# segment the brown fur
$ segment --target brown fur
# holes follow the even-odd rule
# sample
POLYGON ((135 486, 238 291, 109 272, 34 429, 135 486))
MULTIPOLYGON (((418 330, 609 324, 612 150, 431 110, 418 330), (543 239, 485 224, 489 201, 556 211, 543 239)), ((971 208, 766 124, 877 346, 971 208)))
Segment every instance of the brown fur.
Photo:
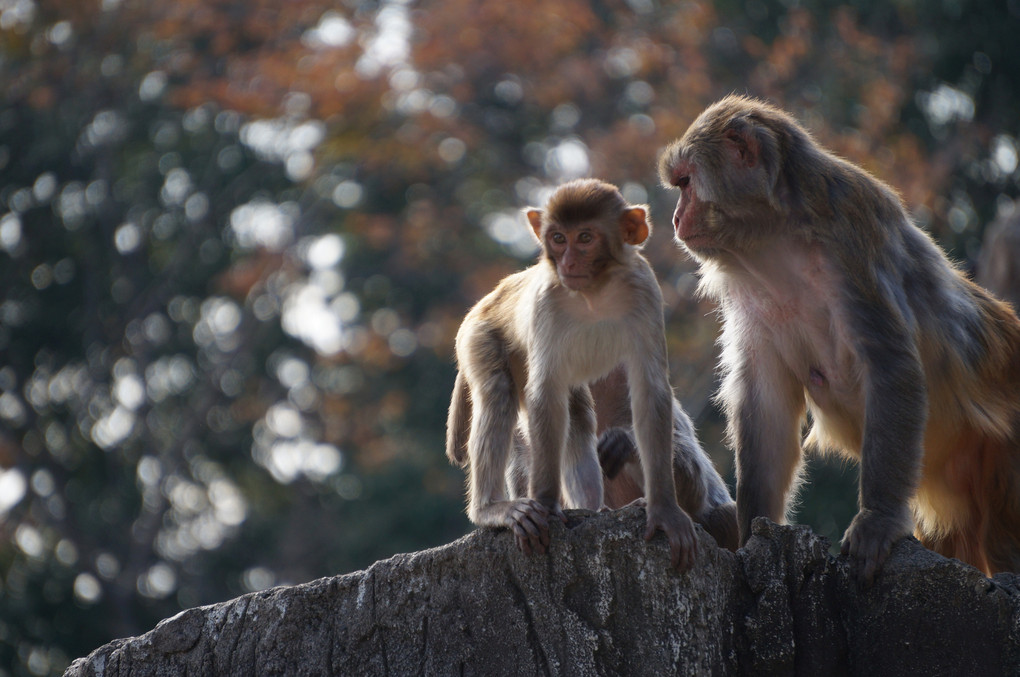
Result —
POLYGON ((860 510, 843 539, 844 549, 863 564, 862 575, 869 580, 882 564, 893 542, 916 526, 916 534, 928 547, 971 563, 988 573, 1020 569, 1020 322, 1010 308, 967 279, 925 233, 911 223, 896 192, 860 168, 826 151, 789 115, 763 102, 733 95, 708 108, 659 159, 663 182, 682 189, 673 223, 679 240, 701 266, 701 291, 718 300, 723 318, 721 402, 725 409, 738 466, 737 501, 742 540, 746 540, 751 519, 758 515, 783 520, 800 464, 800 425, 807 412, 812 424, 804 445, 846 454, 861 461, 860 510))

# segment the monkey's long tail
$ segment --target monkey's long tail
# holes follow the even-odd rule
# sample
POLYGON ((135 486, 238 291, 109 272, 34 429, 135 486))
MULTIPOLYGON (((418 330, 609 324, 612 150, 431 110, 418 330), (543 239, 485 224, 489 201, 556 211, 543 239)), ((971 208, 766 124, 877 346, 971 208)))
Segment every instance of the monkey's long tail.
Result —
POLYGON ((468 385, 462 372, 458 371, 455 382, 448 415, 446 435, 446 454, 450 462, 463 468, 467 463, 467 443, 470 431, 471 411, 470 395, 468 385))

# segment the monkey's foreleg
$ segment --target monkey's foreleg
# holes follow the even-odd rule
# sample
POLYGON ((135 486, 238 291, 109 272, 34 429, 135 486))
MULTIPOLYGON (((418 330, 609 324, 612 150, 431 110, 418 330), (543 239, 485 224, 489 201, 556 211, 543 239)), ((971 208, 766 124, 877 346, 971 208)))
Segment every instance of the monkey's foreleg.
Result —
POLYGON ((845 532, 840 551, 857 560, 859 567, 858 578, 866 585, 871 583, 897 541, 911 534, 914 524, 907 499, 915 493, 922 454, 919 442, 908 442, 907 430, 910 425, 900 418, 901 428, 897 429, 892 421, 869 423, 862 450, 859 499, 860 509, 845 532), (897 440, 875 441, 869 438, 872 434, 872 425, 883 430, 891 430, 894 437, 904 436, 897 440))
POLYGON ((628 379, 632 386, 632 413, 635 433, 644 474, 645 497, 647 502, 647 524, 644 538, 649 541, 659 529, 664 532, 670 545, 671 563, 684 571, 692 565, 697 553, 697 542, 691 518, 678 506, 672 471, 672 392, 664 377, 667 372, 664 364, 661 372, 653 372, 646 368, 629 369, 628 379))
MULTIPOLYGON (((803 389, 779 363, 778 357, 769 354, 760 346, 756 346, 754 363, 746 362, 731 366, 720 393, 727 413, 729 439, 735 449, 737 482, 736 487, 737 516, 740 545, 744 545, 750 536, 751 524, 755 517, 764 516, 777 523, 785 523, 788 501, 795 487, 802 456, 799 434, 801 418, 805 409, 803 389)), ((731 353, 745 355, 750 349, 731 353)))
POLYGON ((867 366, 864 427, 860 461, 859 501, 860 509, 845 533, 841 550, 856 559, 860 567, 859 578, 867 585, 881 568, 894 543, 912 532, 913 522, 908 502, 917 492, 923 456, 923 438, 927 418, 928 396, 924 370, 910 331, 893 302, 879 303, 869 297, 867 301, 855 301, 851 306, 860 327, 864 328, 860 341, 860 354, 867 366))

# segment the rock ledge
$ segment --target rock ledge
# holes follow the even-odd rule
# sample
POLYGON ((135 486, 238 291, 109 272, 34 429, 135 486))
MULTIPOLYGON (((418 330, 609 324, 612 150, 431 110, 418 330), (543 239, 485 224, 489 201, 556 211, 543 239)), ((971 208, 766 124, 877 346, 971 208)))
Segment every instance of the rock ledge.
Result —
POLYGON ((696 567, 682 575, 670 570, 665 539, 643 542, 644 512, 630 508, 606 513, 571 512, 568 526, 555 526, 550 554, 526 557, 516 550, 508 531, 478 530, 449 545, 378 562, 365 571, 249 594, 227 602, 183 611, 140 637, 117 640, 72 663, 64 677, 218 675, 851 675, 1020 675, 1020 577, 1006 573, 989 580, 974 568, 929 552, 910 538, 897 545, 882 574, 870 589, 860 589, 846 559, 831 557, 828 542, 805 527, 779 526, 759 518, 749 544, 736 554, 721 549, 699 528, 700 546, 696 567))

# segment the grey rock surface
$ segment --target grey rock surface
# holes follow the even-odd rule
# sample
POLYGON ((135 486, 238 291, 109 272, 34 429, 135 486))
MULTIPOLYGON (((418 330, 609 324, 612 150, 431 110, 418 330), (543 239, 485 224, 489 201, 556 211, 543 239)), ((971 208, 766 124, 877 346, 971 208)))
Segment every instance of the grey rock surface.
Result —
POLYGON ((974 568, 929 552, 910 538, 898 544, 875 584, 863 590, 847 560, 830 556, 827 541, 804 527, 779 526, 759 518, 749 544, 736 554, 721 549, 701 530, 696 567, 684 574, 671 570, 664 536, 643 542, 644 510, 630 508, 606 513, 570 512, 567 526, 555 525, 549 554, 523 557, 506 530, 478 530, 447 546, 379 561, 364 571, 250 594, 223 603, 184 611, 140 637, 113 641, 69 666, 65 677, 219 675, 716 675, 1020 675, 1020 577, 1007 573, 988 579, 974 568))

